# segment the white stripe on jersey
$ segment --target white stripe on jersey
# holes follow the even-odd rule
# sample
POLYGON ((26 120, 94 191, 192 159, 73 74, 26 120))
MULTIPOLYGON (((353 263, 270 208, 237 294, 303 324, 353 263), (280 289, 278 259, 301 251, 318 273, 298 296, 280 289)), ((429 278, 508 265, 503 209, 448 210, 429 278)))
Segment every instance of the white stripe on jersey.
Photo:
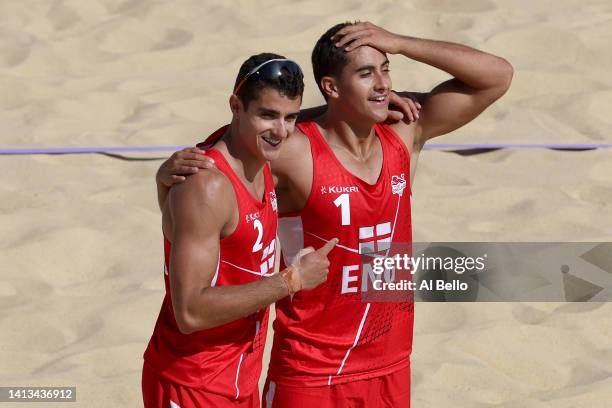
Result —
MULTIPOLYGON (((363 315, 358 329, 355 338, 353 345, 348 349, 344 358, 336 374, 336 375, 340 375, 341 372, 349 355, 352 350, 357 344, 367 317, 371 303, 367 303, 366 308, 363 315)), ((331 385, 332 376, 330 374, 328 381, 328 385, 331 385)))
POLYGON ((391 244, 385 253, 385 257, 388 256, 389 251, 393 242, 393 238, 398 215, 401 201, 401 195, 398 195, 398 199, 397 204, 396 211, 394 219, 392 228, 391 229, 391 233, 390 240, 391 244))
MULTIPOLYGON (((359 250, 357 249, 350 248, 339 243, 338 244, 337 242, 336 247, 339 247, 351 252, 358 253, 359 253, 359 250)), ((327 242, 330 240, 327 240, 317 235, 307 231, 306 233, 314 237, 323 241, 323 242, 327 242)))
POLYGON ((260 271, 255 271, 244 268, 241 267, 231 263, 224 260, 220 261, 231 266, 238 269, 243 271, 249 273, 259 276, 263 276, 268 277, 274 275, 274 273, 266 273, 262 275, 260 271))
POLYGON ((243 352, 240 356, 240 358, 237 369, 235 381, 236 394, 235 399, 238 399, 240 394, 239 388, 238 385, 239 374, 242 362, 243 362, 244 354, 243 352))
MULTIPOLYGON (((370 306, 370 303, 368 303, 365 310, 360 323, 353 345, 348 349, 346 354, 340 366, 336 375, 340 375, 341 372, 349 355, 353 348, 357 345, 359 338, 367 317, 370 306)), ((394 233, 400 206, 401 197, 399 194, 398 197, 397 206, 392 228, 391 229, 391 236, 390 241, 393 242, 393 237, 394 233)), ((328 385, 331 385, 332 377, 331 374, 328 379, 328 385)), ((386 251, 385 256, 388 256, 389 251, 391 248, 390 246, 386 251)), ((314 236, 314 234, 310 234, 314 236)))
POLYGON ((219 270, 220 264, 219 259, 220 261, 220 253, 219 251, 217 265, 215 273, 211 282, 211 287, 214 287, 216 284, 218 277, 219 270))

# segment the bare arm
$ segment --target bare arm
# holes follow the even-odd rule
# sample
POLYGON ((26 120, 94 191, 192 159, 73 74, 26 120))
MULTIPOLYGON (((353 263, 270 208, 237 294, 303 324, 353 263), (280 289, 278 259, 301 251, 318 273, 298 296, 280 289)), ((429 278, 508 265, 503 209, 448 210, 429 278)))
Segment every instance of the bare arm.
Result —
POLYGON ((475 118, 507 91, 510 85, 513 73, 512 66, 504 59, 463 45, 437 41, 406 38, 402 43, 403 47, 401 53, 406 56, 448 72, 453 78, 438 85, 424 97, 420 119, 417 125, 417 140, 421 146, 430 138, 448 133, 466 124, 475 118))
POLYGON ((236 206, 227 204, 236 201, 229 182, 221 175, 212 171, 203 171, 171 190, 168 204, 173 226, 170 239, 172 243, 169 274, 172 303, 178 325, 181 331, 186 333, 218 326, 251 314, 287 295, 288 291, 280 275, 243 285, 211 287, 211 283, 217 267, 222 230, 232 223, 236 206))
POLYGON ((326 280, 329 264, 325 255, 333 248, 334 242, 304 256, 298 265, 292 266, 280 274, 241 285, 210 287, 217 267, 221 236, 225 228, 232 223, 236 206, 227 203, 235 203, 235 196, 229 182, 217 172, 208 170, 200 172, 170 191, 168 204, 172 225, 169 237, 172 243, 169 274, 172 303, 178 327, 184 334, 219 326, 254 313, 297 290, 312 288, 326 280))
POLYGON ((167 185, 162 181, 160 173, 162 171, 162 167, 166 164, 166 160, 158 170, 156 174, 156 180, 158 206, 163 213, 170 189, 170 185, 167 185))
POLYGON ((396 35, 370 23, 359 23, 341 30, 342 36, 337 46, 344 46, 352 41, 346 48, 350 50, 362 45, 370 45, 385 52, 399 54, 442 70, 450 74, 453 78, 436 86, 431 92, 422 96, 420 117, 416 125, 416 144, 421 146, 429 139, 452 131, 471 121, 508 90, 513 74, 513 68, 505 59, 459 44, 396 35))

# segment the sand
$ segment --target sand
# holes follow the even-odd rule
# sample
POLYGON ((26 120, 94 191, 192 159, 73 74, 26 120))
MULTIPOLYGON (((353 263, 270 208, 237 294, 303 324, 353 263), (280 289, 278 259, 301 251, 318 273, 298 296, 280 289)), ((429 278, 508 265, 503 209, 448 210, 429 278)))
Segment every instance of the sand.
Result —
MULTIPOLYGON (((608 0, 515 2, 487 0, 453 1, 235 1, 59 0, 55 1, 9 0, 0 3, 0 128, 3 147, 118 146, 194 144, 229 119, 227 101, 239 64, 250 54, 274 50, 302 63, 307 80, 304 107, 322 103, 309 68, 309 53, 318 36, 331 25, 349 19, 370 20, 394 31, 415 36, 462 42, 505 57, 516 67, 511 92, 473 123, 436 141, 451 143, 612 143, 612 80, 608 74, 612 69, 612 6, 608 0)), ((142 357, 163 297, 161 230, 153 176, 160 161, 129 161, 98 155, 0 157, 0 253, 3 272, 0 278, 0 386, 76 386, 78 403, 54 404, 58 407, 142 407, 140 388, 142 357)), ((547 303, 431 304, 417 303, 412 381, 414 407, 609 407, 612 396, 612 305, 547 303)), ((467 157, 431 150, 421 155, 413 197, 414 237, 418 241, 612 241, 612 150, 569 152, 545 150, 505 150, 467 157)), ((394 89, 426 91, 447 75, 401 57, 391 56, 394 89)), ((135 158, 165 157, 166 152, 131 156, 135 158)))

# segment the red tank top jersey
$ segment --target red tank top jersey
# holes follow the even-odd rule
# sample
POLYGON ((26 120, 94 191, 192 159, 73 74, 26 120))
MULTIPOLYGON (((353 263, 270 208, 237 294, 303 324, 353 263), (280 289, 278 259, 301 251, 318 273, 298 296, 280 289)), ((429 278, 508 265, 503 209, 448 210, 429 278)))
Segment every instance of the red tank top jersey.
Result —
POLYGON ((300 248, 310 246, 318 248, 326 241, 338 236, 339 242, 329 256, 331 264, 327 281, 313 290, 298 292, 291 300, 287 298, 277 302, 274 340, 269 371, 269 380, 289 386, 317 386, 337 384, 385 375, 408 366, 412 347, 413 317, 413 302, 363 302, 361 296, 361 254, 386 250, 393 243, 411 243, 410 159, 407 147, 389 126, 380 124, 374 127, 383 149, 383 164, 378 180, 373 186, 351 174, 338 160, 314 123, 309 122, 298 125, 310 142, 313 165, 313 179, 312 188, 304 209, 296 213, 280 214, 279 235, 284 263, 289 264, 300 248))
MULTIPOLYGON (((171 243, 165 238, 165 271, 164 276, 166 293, 154 331, 144 356, 146 363, 163 378, 185 386, 198 388, 233 399, 242 400, 252 394, 256 389, 260 375, 267 328, 268 308, 251 315, 215 328, 198 331, 190 334, 182 334, 178 329, 173 311, 169 281, 171 243)), ((205 154, 213 158, 217 168, 227 176, 233 185, 239 212, 239 221, 234 233, 220 240, 220 251, 216 271, 210 286, 246 284, 267 277, 274 271, 277 224, 277 209, 273 178, 268 164, 264 168, 265 190, 262 203, 253 197, 219 151, 210 148, 205 154)), ((213 134, 205 143, 212 144, 224 134, 224 127, 213 134)))

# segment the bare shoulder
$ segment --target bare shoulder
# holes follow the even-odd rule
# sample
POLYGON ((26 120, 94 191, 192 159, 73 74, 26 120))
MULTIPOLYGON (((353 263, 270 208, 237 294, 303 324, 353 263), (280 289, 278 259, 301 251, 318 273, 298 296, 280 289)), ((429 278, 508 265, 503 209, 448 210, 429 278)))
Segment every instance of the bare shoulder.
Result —
POLYGON ((405 144, 411 154, 416 151, 420 150, 420 146, 418 142, 419 138, 419 131, 418 120, 415 122, 408 123, 403 120, 392 124, 390 126, 405 144))
POLYGON ((294 156, 298 153, 303 152, 303 148, 308 148, 308 152, 310 149, 310 143, 308 137, 300 130, 297 127, 294 131, 287 139, 284 143, 281 153, 280 158, 285 158, 289 157, 294 156))
POLYGON ((291 135, 282 147, 280 157, 273 161, 271 166, 275 177, 276 189, 276 193, 279 200, 279 211, 283 212, 296 211, 303 208, 305 204, 312 185, 313 175, 313 161, 311 151, 310 142, 307 136, 297 129, 291 135))
POLYGON ((219 216, 229 216, 233 207, 227 203, 235 200, 235 196, 231 182, 226 175, 217 169, 202 169, 197 173, 189 177, 182 183, 173 187, 170 191, 170 207, 173 213, 183 211, 198 211, 205 207, 210 211, 219 216))
POLYGON ((311 161, 310 146, 309 138, 296 128, 295 130, 283 143, 279 157, 275 160, 271 162, 271 168, 275 176, 280 180, 285 177, 289 177, 295 170, 307 165, 311 161))

